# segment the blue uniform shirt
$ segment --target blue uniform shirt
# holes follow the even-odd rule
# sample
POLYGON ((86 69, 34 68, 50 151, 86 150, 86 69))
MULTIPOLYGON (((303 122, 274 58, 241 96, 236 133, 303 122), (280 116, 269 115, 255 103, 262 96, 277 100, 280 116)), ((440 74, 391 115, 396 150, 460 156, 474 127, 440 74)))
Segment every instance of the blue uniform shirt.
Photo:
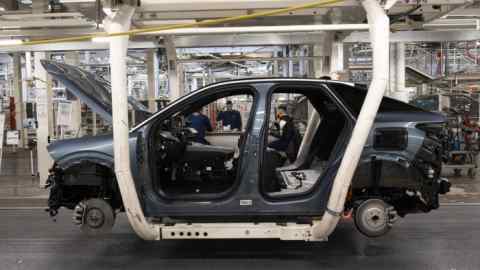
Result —
POLYGON ((202 143, 207 143, 205 139, 205 135, 206 131, 212 131, 212 127, 210 121, 208 117, 202 114, 192 114, 188 119, 190 123, 189 122, 189 126, 193 128, 198 132, 196 137, 196 141, 202 143))
POLYGON ((224 126, 230 125, 231 130, 232 129, 236 129, 241 130, 242 128, 242 123, 241 116, 239 112, 235 110, 226 110, 228 111, 223 111, 218 114, 217 120, 219 121, 221 120, 224 126))

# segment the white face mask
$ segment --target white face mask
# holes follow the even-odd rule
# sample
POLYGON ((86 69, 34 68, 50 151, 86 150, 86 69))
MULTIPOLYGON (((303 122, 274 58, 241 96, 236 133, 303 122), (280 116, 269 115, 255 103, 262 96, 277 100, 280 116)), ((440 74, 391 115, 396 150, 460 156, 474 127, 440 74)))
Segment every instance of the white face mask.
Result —
POLYGON ((281 133, 283 131, 283 127, 286 125, 287 121, 283 120, 282 119, 279 123, 281 133))

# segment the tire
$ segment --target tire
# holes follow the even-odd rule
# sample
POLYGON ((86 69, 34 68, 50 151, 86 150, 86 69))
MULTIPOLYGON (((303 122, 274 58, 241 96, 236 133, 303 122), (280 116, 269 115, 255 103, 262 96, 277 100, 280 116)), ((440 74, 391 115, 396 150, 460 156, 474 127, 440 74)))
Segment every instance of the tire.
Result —
POLYGON ((115 215, 113 210, 109 203, 102 199, 93 198, 95 199, 89 199, 83 202, 84 206, 82 221, 80 227, 82 231, 88 235, 92 235, 92 236, 104 234, 111 232, 115 221, 115 215))
POLYGON ((377 199, 370 199, 363 202, 355 209, 354 214, 354 218, 355 224, 357 228, 360 232, 366 236, 371 237, 378 237, 383 235, 387 233, 391 228, 391 223, 389 214, 391 206, 387 205, 383 200, 377 199))

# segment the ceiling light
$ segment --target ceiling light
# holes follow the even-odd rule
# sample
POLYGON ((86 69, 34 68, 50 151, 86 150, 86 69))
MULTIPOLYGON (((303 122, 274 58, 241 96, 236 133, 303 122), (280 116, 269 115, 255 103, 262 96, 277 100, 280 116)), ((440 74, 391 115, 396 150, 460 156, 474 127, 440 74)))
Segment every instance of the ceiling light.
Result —
POLYGON ((20 45, 24 42, 22 40, 18 39, 0 39, 0 45, 4 46, 9 45, 20 45))
POLYGON ((109 37, 104 37, 100 36, 98 37, 94 37, 90 40, 93 42, 98 43, 107 43, 111 40, 110 39, 109 37))

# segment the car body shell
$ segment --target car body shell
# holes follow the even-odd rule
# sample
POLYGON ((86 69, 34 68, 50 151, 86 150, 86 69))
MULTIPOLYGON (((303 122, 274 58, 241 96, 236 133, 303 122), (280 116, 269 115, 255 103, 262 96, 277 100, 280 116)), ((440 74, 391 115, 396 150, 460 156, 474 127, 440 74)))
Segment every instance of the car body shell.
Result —
MULTIPOLYGON (((353 84, 334 81, 309 79, 292 79, 266 78, 268 79, 249 79, 217 83, 193 92, 175 101, 132 129, 129 135, 131 168, 145 216, 153 218, 164 217, 205 218, 212 217, 226 219, 240 220, 244 217, 268 218, 273 217, 321 216, 325 210, 331 186, 335 177, 342 157, 355 122, 355 112, 338 94, 337 90, 332 90, 337 86, 344 86, 365 94, 365 90, 353 84), (161 196, 154 190, 149 162, 151 153, 148 146, 151 139, 149 133, 153 126, 174 111, 196 102, 208 95, 223 91, 233 91, 246 87, 250 88, 256 93, 251 122, 246 132, 246 141, 241 158, 235 186, 223 196, 213 199, 171 200, 161 196), (265 113, 271 109, 270 95, 273 87, 290 85, 294 87, 317 87, 320 91, 324 91, 341 110, 346 120, 346 128, 334 149, 333 158, 322 176, 322 180, 308 194, 280 200, 265 196, 260 189, 259 182, 264 150, 263 140, 266 118, 265 113)), ((359 197, 388 196, 387 192, 403 192, 410 190, 421 193, 416 200, 423 202, 422 211, 427 211, 438 207, 438 189, 437 184, 440 172, 438 167, 434 179, 427 179, 423 171, 416 165, 418 154, 425 143, 425 132, 417 128, 418 123, 442 123, 446 118, 440 114, 423 111, 412 107, 410 111, 379 112, 367 141, 361 160, 353 181, 352 188, 357 190, 359 197), (405 149, 395 150, 374 149, 376 129, 395 128, 404 130, 409 138, 405 149), (376 186, 382 190, 375 193, 362 194, 360 190, 372 187, 372 159, 391 169, 383 169, 383 174, 376 186), (435 187, 427 189, 428 185, 435 187)), ((48 149, 58 169, 64 171, 84 162, 99 164, 114 171, 113 152, 113 143, 111 135, 98 136, 58 141, 51 144, 48 149)), ((438 153, 432 153, 433 164, 438 160, 438 153)), ((59 208, 62 202, 56 202, 49 206, 59 208)), ((405 213, 418 211, 417 207, 405 210, 405 213)), ((57 78, 63 75, 56 74, 57 78)))

